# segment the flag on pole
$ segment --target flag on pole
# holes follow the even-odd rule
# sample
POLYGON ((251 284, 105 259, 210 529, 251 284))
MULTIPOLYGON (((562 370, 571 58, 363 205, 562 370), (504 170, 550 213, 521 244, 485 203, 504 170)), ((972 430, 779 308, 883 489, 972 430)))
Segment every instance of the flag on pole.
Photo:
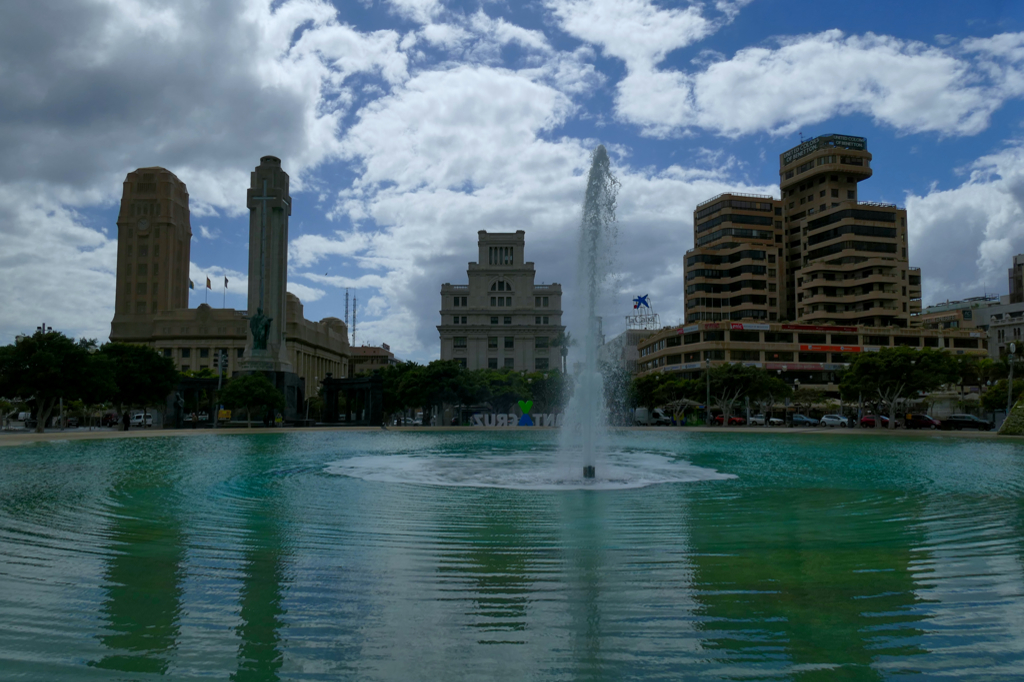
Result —
POLYGON ((194 290, 194 283, 190 278, 189 280, 189 288, 190 290, 194 290))
POLYGON ((227 288, 228 286, 228 279, 225 275, 224 280, 224 287, 227 288))
POLYGON ((209 277, 207 277, 206 280, 206 285, 207 289, 212 289, 212 285, 211 281, 209 277))

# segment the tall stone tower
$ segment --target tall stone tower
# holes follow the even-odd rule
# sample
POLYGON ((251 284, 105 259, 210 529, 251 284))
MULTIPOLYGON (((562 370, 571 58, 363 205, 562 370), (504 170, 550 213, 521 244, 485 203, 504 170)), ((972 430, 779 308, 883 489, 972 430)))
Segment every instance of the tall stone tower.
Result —
POLYGON ((289 176, 282 170, 280 158, 265 155, 251 175, 251 186, 247 193, 247 205, 250 211, 248 314, 247 341, 243 366, 248 371, 292 372, 285 346, 288 221, 291 210, 291 199, 289 193, 289 176))
POLYGON ((117 223, 118 231, 117 286, 115 298, 115 313, 112 324, 112 336, 123 336, 118 331, 131 331, 119 328, 143 322, 145 316, 188 307, 188 277, 191 235, 188 192, 184 183, 168 170, 158 167, 139 168, 128 174, 123 185, 123 193, 117 223))

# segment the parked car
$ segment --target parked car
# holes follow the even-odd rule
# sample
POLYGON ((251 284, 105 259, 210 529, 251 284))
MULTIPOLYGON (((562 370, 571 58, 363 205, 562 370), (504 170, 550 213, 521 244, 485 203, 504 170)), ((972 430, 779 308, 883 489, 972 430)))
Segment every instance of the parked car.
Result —
POLYGON ((905 420, 904 427, 908 429, 920 429, 924 428, 933 429, 940 428, 941 422, 927 414, 910 414, 908 419, 905 420))
POLYGON ((841 415, 835 414, 825 414, 819 422, 821 426, 834 427, 840 427, 845 428, 849 426, 849 423, 847 418, 841 415))
POLYGON ((652 411, 642 407, 636 409, 634 413, 634 424, 638 426, 663 425, 672 425, 672 418, 659 408, 654 408, 652 411))
POLYGON ((115 413, 107 413, 102 416, 101 421, 101 425, 105 427, 116 426, 120 423, 120 416, 115 413))
POLYGON ((209 416, 207 412, 206 411, 202 411, 198 413, 198 421, 203 422, 203 421, 207 421, 209 420, 209 416))
POLYGON ((790 425, 792 427, 804 427, 806 426, 815 427, 819 425, 819 421, 808 417, 802 414, 795 414, 791 416, 790 425))
POLYGON ((967 414, 954 414, 941 421, 941 428, 948 430, 961 430, 965 428, 987 431, 991 430, 993 426, 992 422, 967 414))
POLYGON ((768 426, 785 426, 785 420, 781 418, 775 417, 771 417, 768 421, 768 426))
MULTIPOLYGON (((863 415, 860 421, 860 426, 863 428, 876 428, 876 415, 863 415)), ((882 428, 888 428, 889 424, 889 418, 882 414, 880 417, 882 428)), ((897 427, 899 426, 899 422, 897 422, 897 427)))
POLYGON ((144 414, 140 412, 131 415, 131 426, 135 427, 139 427, 143 426, 143 421, 145 418, 145 426, 149 427, 153 425, 153 414, 144 414))
POLYGON ((749 425, 754 426, 765 426, 766 422, 764 414, 752 415, 749 421, 749 425))
MULTIPOLYGON (((743 425, 746 423, 746 419, 742 417, 736 416, 730 416, 728 422, 729 426, 739 425, 743 425)), ((712 423, 715 425, 722 425, 725 417, 721 414, 714 416, 712 423)))

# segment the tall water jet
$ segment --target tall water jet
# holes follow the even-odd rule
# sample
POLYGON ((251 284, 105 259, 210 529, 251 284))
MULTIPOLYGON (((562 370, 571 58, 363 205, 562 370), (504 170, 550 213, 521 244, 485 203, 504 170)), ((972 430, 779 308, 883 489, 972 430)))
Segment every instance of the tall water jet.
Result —
POLYGON ((600 342, 598 306, 611 265, 611 257, 616 236, 615 207, 619 183, 610 172, 610 161, 604 146, 598 146, 593 153, 580 226, 577 288, 584 333, 582 344, 584 361, 570 409, 572 427, 568 432, 578 432, 581 446, 584 478, 594 478, 599 443, 607 424, 602 375, 598 363, 598 346, 600 342))

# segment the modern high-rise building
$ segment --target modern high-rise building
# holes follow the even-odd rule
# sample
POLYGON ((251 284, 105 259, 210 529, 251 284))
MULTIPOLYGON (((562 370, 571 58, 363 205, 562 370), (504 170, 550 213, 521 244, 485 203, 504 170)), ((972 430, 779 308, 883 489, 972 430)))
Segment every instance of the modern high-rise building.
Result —
POLYGON ((787 274, 786 319, 818 324, 853 324, 880 327, 909 325, 910 315, 920 308, 920 271, 909 267, 906 210, 891 204, 858 201, 858 184, 872 176, 870 153, 865 138, 841 135, 825 135, 808 140, 780 155, 780 184, 787 274))
POLYGON ((698 205, 694 213, 694 248, 687 252, 685 260, 686 302, 686 322, 730 320, 773 321, 779 320, 785 280, 782 253, 782 204, 770 196, 728 193, 719 195, 698 205))
POLYGON ((520 371, 553 370, 560 367, 560 349, 554 342, 564 331, 561 321, 561 284, 536 284, 534 263, 525 261, 525 233, 521 230, 514 233, 498 233, 478 232, 478 262, 468 264, 468 285, 442 284, 441 293, 440 356, 442 360, 456 360, 469 369, 504 368, 520 371))
POLYGON ((1009 303, 1024 303, 1024 254, 1013 256, 1012 267, 1008 270, 1009 280, 1009 303))

